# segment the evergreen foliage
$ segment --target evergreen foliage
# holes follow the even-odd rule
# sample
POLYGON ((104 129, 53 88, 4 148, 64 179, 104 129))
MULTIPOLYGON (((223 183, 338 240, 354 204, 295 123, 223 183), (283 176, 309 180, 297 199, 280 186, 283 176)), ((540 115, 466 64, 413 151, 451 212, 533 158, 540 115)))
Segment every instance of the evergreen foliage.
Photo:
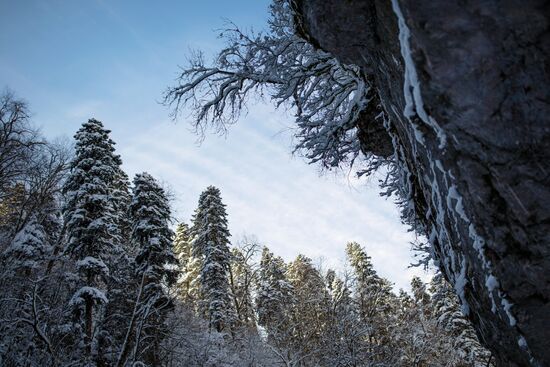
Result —
POLYGON ((9 246, 3 254, 10 259, 10 266, 21 271, 27 272, 39 268, 42 262, 46 260, 47 256, 51 253, 52 247, 50 243, 44 227, 38 222, 37 217, 33 215, 25 226, 16 235, 9 246))
POLYGON ((287 308, 293 303, 293 289, 286 276, 286 265, 281 257, 277 257, 265 246, 262 251, 257 288, 257 293, 255 301, 258 318, 258 324, 266 330, 269 338, 273 339, 275 343, 282 342, 287 338, 287 331, 285 327, 288 316, 287 308))
POLYGON ((202 307, 209 320, 210 326, 219 332, 231 326, 234 317, 229 294, 229 270, 230 262, 229 239, 230 234, 228 228, 225 206, 222 202, 219 189, 210 185, 200 196, 198 206, 194 214, 192 231, 193 237, 193 252, 194 256, 202 258, 202 266, 200 278, 201 287, 202 307))
POLYGON ((437 325, 452 336, 451 347, 458 352, 459 356, 463 361, 465 365, 479 367, 486 366, 491 356, 489 352, 481 346, 473 327, 461 311, 459 302, 450 284, 446 282, 441 273, 438 273, 431 281, 432 300, 430 305, 433 313, 433 317, 436 321, 437 325))
POLYGON ((66 253, 76 260, 76 269, 80 277, 79 285, 69 302, 77 318, 83 318, 84 324, 83 336, 86 352, 90 358, 98 351, 93 346, 97 332, 96 327, 102 318, 100 306, 109 302, 105 290, 105 284, 110 274, 108 264, 112 255, 121 251, 120 239, 117 229, 118 216, 111 198, 114 188, 114 183, 119 167, 119 159, 114 153, 114 143, 109 136, 110 131, 105 129, 102 123, 91 118, 88 122, 84 123, 75 135, 76 147, 75 157, 71 164, 71 171, 65 183, 63 190, 66 196, 66 203, 64 211, 67 235, 66 253), (94 314, 95 307, 100 314, 94 314))
POLYGON ((177 278, 177 260, 173 252, 172 245, 174 234, 169 226, 171 218, 169 203, 164 190, 149 173, 141 173, 136 175, 133 181, 133 193, 130 209, 132 222, 131 231, 131 237, 138 251, 135 261, 136 267, 136 274, 140 280, 138 291, 124 343, 119 356, 117 364, 122 366, 130 355, 130 347, 133 347, 132 359, 143 361, 150 365, 160 365, 164 363, 160 349, 167 330, 166 319, 168 313, 173 307, 172 297, 166 292, 175 282, 177 278))
POLYGON ((170 227, 171 214, 168 200, 164 190, 149 173, 142 173, 136 175, 133 181, 133 195, 130 207, 132 221, 131 234, 132 240, 139 249, 135 260, 138 274, 145 274, 151 293, 163 293, 162 284, 170 286, 175 282, 175 276, 177 272, 174 267, 178 262, 173 252, 172 245, 174 234, 170 227))

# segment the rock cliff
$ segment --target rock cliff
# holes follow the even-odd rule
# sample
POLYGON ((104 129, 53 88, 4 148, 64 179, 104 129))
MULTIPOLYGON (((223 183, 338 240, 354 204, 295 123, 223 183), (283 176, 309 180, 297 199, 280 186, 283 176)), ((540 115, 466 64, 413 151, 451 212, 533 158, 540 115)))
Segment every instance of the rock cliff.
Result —
POLYGON ((330 52, 343 62, 359 65, 375 87, 384 110, 389 118, 384 131, 365 122, 358 133, 363 150, 372 145, 369 136, 376 136, 381 155, 388 155, 388 143, 391 139, 396 156, 406 173, 410 203, 423 231, 430 240, 436 261, 461 298, 464 310, 473 322, 483 343, 492 350, 500 366, 550 366, 550 360, 550 92, 550 3, 541 0, 509 1, 345 0, 299 0, 295 2, 298 31, 318 47, 330 52))

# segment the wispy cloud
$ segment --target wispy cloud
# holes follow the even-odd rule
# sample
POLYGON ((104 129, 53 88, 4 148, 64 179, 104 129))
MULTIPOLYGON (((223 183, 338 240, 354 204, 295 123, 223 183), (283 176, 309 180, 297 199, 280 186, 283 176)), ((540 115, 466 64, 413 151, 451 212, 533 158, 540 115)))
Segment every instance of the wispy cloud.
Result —
POLYGON ((414 238, 399 221, 397 210, 393 204, 379 196, 376 187, 356 180, 348 180, 344 174, 319 176, 317 167, 306 164, 302 159, 290 157, 288 134, 277 134, 278 121, 289 118, 284 114, 260 105, 252 109, 247 117, 231 128, 227 137, 208 136, 201 146, 196 145, 196 136, 190 133, 186 124, 161 123, 137 135, 120 147, 127 170, 131 173, 146 170, 170 184, 179 199, 174 203, 181 220, 189 220, 199 195, 206 186, 212 184, 219 187, 228 209, 230 228, 235 237, 244 233, 251 233, 287 260, 291 260, 300 253, 315 258, 323 257, 327 266, 342 268, 345 244, 353 240, 365 246, 380 274, 390 279, 399 288, 407 288, 412 274, 428 276, 418 269, 408 269, 411 259, 409 244, 414 238))

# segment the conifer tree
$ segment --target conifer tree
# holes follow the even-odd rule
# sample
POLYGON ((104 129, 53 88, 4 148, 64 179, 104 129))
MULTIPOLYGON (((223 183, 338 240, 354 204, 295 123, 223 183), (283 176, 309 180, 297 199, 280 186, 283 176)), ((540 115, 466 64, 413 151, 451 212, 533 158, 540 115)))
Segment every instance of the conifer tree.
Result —
POLYGON ((51 302, 50 292, 55 285, 51 277, 45 277, 44 272, 47 263, 52 253, 52 239, 49 235, 47 219, 40 223, 37 217, 37 213, 33 213, 25 225, 15 236, 6 250, 0 254, 0 272, 2 281, 0 283, 0 365, 13 366, 26 365, 31 366, 54 365, 56 357, 50 339, 53 333, 48 324, 59 322, 59 305, 51 302), (52 314, 58 317, 51 320, 52 314))
POLYGON ((133 360, 142 361, 150 365, 162 365, 160 347, 165 330, 164 323, 167 313, 172 308, 172 301, 167 291, 175 282, 177 277, 177 260, 172 250, 173 233, 169 226, 171 217, 169 203, 164 190, 149 173, 141 173, 136 175, 133 181, 133 195, 130 207, 132 222, 132 239, 138 249, 138 253, 135 260, 137 276, 141 279, 133 313, 131 317, 128 329, 117 364, 123 366, 130 353, 130 347, 133 343, 133 360), (130 340, 135 334, 135 342, 130 340))
POLYGON ((324 336, 323 347, 323 356, 321 365, 332 366, 355 366, 366 365, 369 357, 366 355, 365 340, 367 333, 367 329, 360 319, 356 305, 352 297, 352 291, 349 289, 347 277, 343 280, 336 275, 334 271, 327 272, 327 285, 330 291, 330 303, 329 322, 326 328, 327 330, 324 336))
POLYGON ((265 246, 262 251, 257 288, 257 294, 255 300, 256 308, 256 312, 258 316, 258 324, 264 328, 267 333, 269 340, 276 344, 284 344, 287 335, 286 324, 289 318, 288 311, 293 302, 292 294, 293 290, 286 276, 286 265, 281 257, 277 257, 265 246))
POLYGON ((86 355, 91 358, 94 331, 97 321, 101 319, 101 314, 94 314, 94 309, 108 302, 105 292, 105 281, 109 274, 108 264, 112 254, 121 251, 116 225, 118 220, 112 201, 113 185, 118 169, 119 158, 114 154, 114 143, 109 136, 110 131, 105 129, 102 122, 90 118, 76 133, 76 153, 71 165, 71 171, 64 186, 66 197, 65 216, 67 232, 67 243, 64 251, 78 261, 76 265, 80 278, 80 285, 72 297, 70 303, 78 319, 83 315, 84 323, 83 335, 86 355))
POLYGON ((414 299, 418 307, 429 319, 430 315, 431 296, 427 293, 426 286, 422 280, 418 276, 414 276, 411 280, 411 287, 414 299))
POLYGON ((181 267, 182 267, 184 270, 192 254, 192 250, 190 230, 189 226, 185 223, 181 221, 176 228, 174 240, 173 245, 173 251, 176 256, 181 267))
POLYGON ((425 287, 419 277, 413 277, 411 285, 413 296, 409 295, 405 291, 401 290, 397 299, 397 307, 395 311, 395 324, 392 330, 392 336, 393 346, 397 351, 396 356, 399 358, 394 362, 398 366, 404 366, 416 365, 420 366, 429 365, 443 365, 456 366, 454 355, 445 351, 444 345, 447 340, 447 336, 438 329, 429 317, 430 297, 425 291, 425 287))
POLYGON ((299 255, 296 259, 288 265, 287 277, 293 288, 294 301, 292 311, 292 341, 294 350, 303 355, 317 355, 321 352, 323 335, 326 333, 326 327, 328 323, 329 295, 323 278, 319 272, 313 265, 311 259, 303 255, 299 255))
POLYGON ((172 248, 174 234, 170 227, 171 213, 169 203, 165 191, 149 173, 142 173, 136 175, 133 181, 133 195, 130 207, 132 222, 132 239, 139 249, 136 259, 137 270, 139 274, 145 273, 152 292, 159 294, 163 292, 161 284, 173 284, 176 272, 173 266, 178 264, 172 248))
POLYGON ((230 263, 229 240, 230 234, 228 228, 225 206, 222 202, 220 190, 213 186, 209 186, 200 196, 198 206, 194 214, 192 232, 193 238, 193 255, 202 259, 202 266, 200 279, 201 283, 201 291, 202 308, 208 318, 210 327, 215 329, 219 332, 231 325, 233 315, 229 293, 229 286, 228 275, 230 263))
POLYGON ((51 252, 51 246, 45 228, 37 220, 36 215, 32 215, 30 219, 23 229, 16 234, 10 245, 2 256, 9 258, 8 266, 13 269, 29 277, 31 271, 38 268, 41 264, 51 252))
POLYGON ((28 194, 24 184, 19 182, 17 182, 11 186, 4 188, 0 188, 1 201, 0 202, 0 233, 2 237, 12 239, 15 234, 18 230, 18 221, 21 216, 20 213, 28 194))
POLYGON ((116 167, 111 193, 111 201, 115 214, 115 225, 112 232, 117 236, 120 244, 109 259, 108 266, 110 270, 110 275, 106 286, 109 296, 109 302, 105 308, 105 321, 102 325, 102 330, 98 336, 98 347, 102 352, 98 357, 98 365, 112 365, 116 356, 117 341, 122 339, 124 335, 124 329, 119 326, 126 323, 132 308, 132 298, 128 296, 133 293, 136 288, 134 258, 138 249, 131 240, 131 230, 130 205, 131 201, 130 186, 128 175, 121 169, 122 161, 119 156, 115 156, 116 167))
POLYGON ((116 229, 122 245, 123 254, 124 253, 129 255, 134 253, 136 249, 132 248, 131 231, 130 205, 132 198, 130 192, 130 184, 128 176, 121 168, 122 162, 119 156, 115 156, 115 159, 117 166, 115 170, 115 175, 112 187, 112 192, 111 196, 114 209, 116 213, 116 229))
POLYGON ((385 279, 378 276, 371 263, 371 259, 357 242, 352 242, 347 245, 346 252, 356 276, 355 283, 355 299, 358 304, 359 312, 362 322, 369 326, 369 333, 368 337, 369 343, 370 353, 380 359, 384 359, 387 355, 392 353, 388 349, 391 344, 389 327, 394 323, 395 314, 393 311, 396 296, 392 293, 391 283, 385 279))
POLYGON ((332 282, 331 289, 331 298, 334 308, 336 314, 352 314, 357 312, 354 308, 351 293, 351 291, 346 283, 341 279, 337 276, 335 276, 332 282))

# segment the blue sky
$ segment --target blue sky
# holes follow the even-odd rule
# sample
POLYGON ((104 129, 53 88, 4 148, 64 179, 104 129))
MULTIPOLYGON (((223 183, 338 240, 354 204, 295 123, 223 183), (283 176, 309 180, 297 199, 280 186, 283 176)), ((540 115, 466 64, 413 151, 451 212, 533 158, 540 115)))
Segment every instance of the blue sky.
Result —
POLYGON ((166 183, 177 196, 173 206, 179 220, 189 220, 201 191, 210 184, 218 186, 228 207, 230 228, 236 241, 244 233, 254 236, 289 261, 300 252, 314 259, 323 257, 325 265, 341 268, 346 241, 355 240, 365 246, 379 273, 405 289, 412 274, 427 275, 417 269, 407 269, 411 259, 409 242, 415 238, 399 223, 397 210, 392 203, 379 197, 374 179, 359 181, 343 172, 320 175, 318 167, 309 165, 302 159, 291 155, 292 115, 262 102, 251 105, 248 114, 224 136, 211 135, 199 146, 183 115, 177 123, 170 120, 168 108, 158 104, 163 92, 176 78, 179 65, 184 65, 189 49, 200 49, 211 56, 222 44, 217 35, 227 19, 247 28, 262 29, 266 24, 268 0, 230 1, 157 1, 24 0, 0 2, 0 87, 7 86, 29 102, 35 122, 48 137, 72 136, 80 124, 92 116, 100 120, 110 129, 129 175, 146 170, 166 183))

